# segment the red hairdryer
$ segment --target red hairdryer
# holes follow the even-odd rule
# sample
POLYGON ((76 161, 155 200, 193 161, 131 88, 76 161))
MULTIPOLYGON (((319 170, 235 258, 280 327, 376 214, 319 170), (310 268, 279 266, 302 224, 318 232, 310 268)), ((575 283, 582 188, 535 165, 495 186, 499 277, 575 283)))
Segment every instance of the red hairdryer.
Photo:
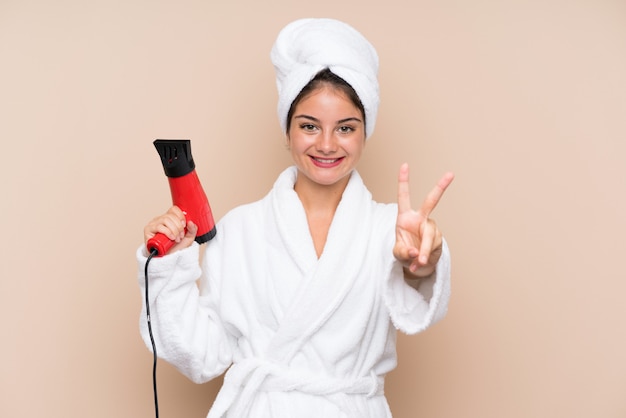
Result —
MULTIPOLYGON (((173 204, 179 207, 186 215, 187 221, 191 221, 197 225, 198 229, 195 241, 201 244, 207 242, 215 236, 216 232, 215 224, 208 200, 196 173, 189 140, 166 140, 156 139, 154 144, 161 158, 165 173, 168 178, 173 204)), ((147 242, 147 248, 150 253, 156 250, 156 256, 164 256, 174 243, 166 235, 158 233, 147 242)))

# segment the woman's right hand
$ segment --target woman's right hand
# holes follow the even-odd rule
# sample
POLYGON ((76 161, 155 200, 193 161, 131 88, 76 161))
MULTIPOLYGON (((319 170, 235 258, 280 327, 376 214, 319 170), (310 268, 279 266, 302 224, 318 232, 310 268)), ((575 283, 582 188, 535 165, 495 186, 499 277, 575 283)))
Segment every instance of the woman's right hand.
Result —
POLYGON ((148 240, 155 236, 158 232, 167 236, 171 240, 176 242, 168 252, 170 254, 182 249, 189 247, 194 241, 198 228, 192 221, 186 222, 185 214, 178 206, 172 206, 166 213, 151 220, 144 228, 144 243, 147 244, 148 240))

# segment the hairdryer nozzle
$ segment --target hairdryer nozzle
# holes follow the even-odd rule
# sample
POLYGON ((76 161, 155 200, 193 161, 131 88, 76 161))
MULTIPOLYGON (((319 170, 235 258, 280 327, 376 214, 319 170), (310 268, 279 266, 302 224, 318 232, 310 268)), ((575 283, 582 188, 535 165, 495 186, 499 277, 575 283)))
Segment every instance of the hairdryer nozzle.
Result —
MULTIPOLYGON (((213 238, 216 233, 215 223, 208 200, 196 173, 191 151, 190 140, 168 140, 156 139, 154 144, 161 158, 163 167, 169 183, 173 204, 179 207, 185 214, 187 220, 195 223, 198 228, 196 240, 199 244, 206 242, 213 238)), ((166 254, 175 242, 169 240, 164 234, 158 233, 147 242, 147 248, 150 253, 155 249, 158 256, 166 254)))
POLYGON ((153 142, 161 158, 164 170, 167 177, 180 177, 185 175, 194 170, 195 164, 191 152, 190 140, 168 140, 158 139, 153 142))

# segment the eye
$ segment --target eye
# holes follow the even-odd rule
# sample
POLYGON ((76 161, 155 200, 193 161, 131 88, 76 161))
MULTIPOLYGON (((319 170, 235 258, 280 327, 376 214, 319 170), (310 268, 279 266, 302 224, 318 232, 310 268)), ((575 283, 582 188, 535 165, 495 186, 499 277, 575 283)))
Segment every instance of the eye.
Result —
POLYGON ((355 128, 351 126, 345 125, 338 127, 338 132, 342 133, 343 134, 347 134, 351 133, 355 131, 355 128))
POLYGON ((313 132, 318 128, 314 125, 309 123, 302 123, 304 124, 300 124, 300 129, 307 132, 313 132))

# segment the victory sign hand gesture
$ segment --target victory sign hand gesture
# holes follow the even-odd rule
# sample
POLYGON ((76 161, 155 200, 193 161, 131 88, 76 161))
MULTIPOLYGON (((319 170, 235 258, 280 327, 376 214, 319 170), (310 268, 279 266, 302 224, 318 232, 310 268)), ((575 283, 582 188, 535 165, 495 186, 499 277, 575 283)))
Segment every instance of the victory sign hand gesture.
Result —
POLYGON ((393 251, 394 255, 410 273, 418 277, 424 277, 433 273, 442 251, 442 235, 434 220, 429 217, 450 184, 454 178, 454 173, 446 173, 426 197, 418 211, 412 209, 409 192, 409 171, 408 164, 403 164, 400 169, 398 179, 398 216, 396 226, 396 241, 393 251))

